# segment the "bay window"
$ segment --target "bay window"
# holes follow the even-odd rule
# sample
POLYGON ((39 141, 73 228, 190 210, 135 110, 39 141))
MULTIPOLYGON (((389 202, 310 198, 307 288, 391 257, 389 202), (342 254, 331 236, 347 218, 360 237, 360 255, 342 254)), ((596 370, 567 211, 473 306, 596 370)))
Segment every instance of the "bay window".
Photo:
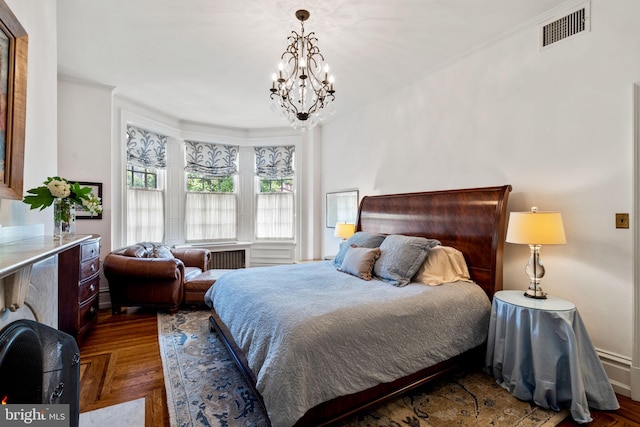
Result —
POLYGON ((208 241, 228 241, 237 239, 237 195, 235 190, 238 171, 237 167, 238 147, 227 145, 190 141, 185 141, 186 167, 185 165, 186 183, 185 222, 185 240, 189 242, 208 241))

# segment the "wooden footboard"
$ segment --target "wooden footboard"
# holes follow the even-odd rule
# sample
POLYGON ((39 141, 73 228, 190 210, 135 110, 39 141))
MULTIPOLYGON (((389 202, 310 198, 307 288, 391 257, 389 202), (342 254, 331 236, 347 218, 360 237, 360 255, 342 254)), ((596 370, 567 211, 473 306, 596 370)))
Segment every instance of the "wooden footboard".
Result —
POLYGON ((256 388, 256 384, 257 380, 255 375, 249 367, 248 362, 244 354, 231 335, 228 329, 219 317, 213 308, 209 319, 210 325, 210 330, 217 332, 233 359, 236 365, 239 369, 247 384, 250 388, 261 406, 265 414, 268 414, 262 397, 256 388))

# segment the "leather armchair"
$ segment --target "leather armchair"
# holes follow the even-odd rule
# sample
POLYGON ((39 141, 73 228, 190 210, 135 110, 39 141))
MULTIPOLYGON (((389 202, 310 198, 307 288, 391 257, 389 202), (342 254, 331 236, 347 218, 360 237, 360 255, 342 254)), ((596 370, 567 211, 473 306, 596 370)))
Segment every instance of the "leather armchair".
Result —
POLYGON ((177 310, 183 301, 185 281, 189 280, 198 276, 208 268, 210 253, 208 249, 192 248, 170 249, 166 246, 156 243, 142 242, 114 251, 107 255, 103 263, 104 274, 109 284, 112 312, 117 315, 123 306, 150 306, 167 309, 171 311, 177 310))

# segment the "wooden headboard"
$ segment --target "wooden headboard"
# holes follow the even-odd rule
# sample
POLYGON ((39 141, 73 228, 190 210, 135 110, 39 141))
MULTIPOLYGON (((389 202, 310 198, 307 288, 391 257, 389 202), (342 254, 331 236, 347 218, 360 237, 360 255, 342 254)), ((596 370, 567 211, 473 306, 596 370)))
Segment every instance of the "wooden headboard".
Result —
POLYGON ((502 289, 503 271, 502 259, 506 224, 506 211, 508 196, 512 188, 510 184, 506 186, 372 196, 365 196, 360 203, 357 227, 357 231, 387 234, 400 234, 426 237, 440 240, 443 245, 455 247, 463 253, 473 280, 484 289, 490 299, 494 293, 502 289))

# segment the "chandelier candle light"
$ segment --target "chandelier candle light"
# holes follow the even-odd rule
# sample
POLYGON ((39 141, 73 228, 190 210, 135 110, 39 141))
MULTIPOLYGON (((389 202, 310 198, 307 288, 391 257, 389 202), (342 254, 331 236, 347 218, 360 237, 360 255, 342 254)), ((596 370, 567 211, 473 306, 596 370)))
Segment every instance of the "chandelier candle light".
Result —
POLYGON ((281 57, 277 72, 272 75, 272 85, 271 90, 272 110, 276 111, 280 107, 284 118, 293 127, 312 128, 326 117, 326 113, 333 114, 335 111, 333 103, 334 99, 334 77, 329 74, 329 67, 317 46, 317 39, 313 31, 305 35, 304 24, 311 14, 305 10, 299 10, 294 14, 301 23, 301 30, 299 34, 295 31, 287 38, 290 43, 281 57))
POLYGON ((537 207, 532 207, 530 212, 513 212, 510 214, 506 238, 506 242, 518 244, 528 244, 530 248, 530 257, 525 270, 529 276, 530 282, 529 286, 524 295, 528 297, 540 299, 545 299, 546 295, 543 291, 540 285, 541 280, 545 273, 545 269, 540 258, 540 249, 542 244, 566 244, 566 239, 560 212, 539 212, 537 207))

